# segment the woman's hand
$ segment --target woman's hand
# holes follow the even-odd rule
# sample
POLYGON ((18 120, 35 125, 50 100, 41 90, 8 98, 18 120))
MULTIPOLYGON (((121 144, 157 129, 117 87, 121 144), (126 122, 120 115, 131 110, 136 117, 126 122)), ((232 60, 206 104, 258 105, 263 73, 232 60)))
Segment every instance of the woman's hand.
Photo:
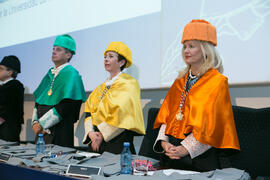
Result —
POLYGON ((174 146, 172 147, 167 151, 164 153, 171 159, 180 159, 180 158, 185 156, 189 154, 189 153, 185 147, 181 145, 179 146, 174 146))
POLYGON ((169 151, 170 148, 175 147, 170 143, 162 140, 161 143, 161 145, 163 149, 165 152, 169 151))
POLYGON ((91 132, 91 130, 88 134, 89 138, 90 138, 92 143, 91 144, 92 150, 96 152, 100 151, 99 150, 99 148, 103 140, 103 137, 101 133, 99 132, 91 132))

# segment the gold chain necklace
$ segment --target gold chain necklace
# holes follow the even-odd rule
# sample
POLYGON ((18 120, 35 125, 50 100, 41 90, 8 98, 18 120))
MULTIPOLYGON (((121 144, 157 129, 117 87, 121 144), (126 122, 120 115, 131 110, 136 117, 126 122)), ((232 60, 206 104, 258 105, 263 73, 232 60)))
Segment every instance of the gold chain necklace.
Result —
POLYGON ((180 103, 178 113, 176 115, 176 119, 178 120, 182 120, 184 116, 183 111, 182 113, 182 108, 185 101, 186 97, 188 94, 193 85, 197 82, 199 78, 195 76, 195 78, 193 75, 193 77, 189 75, 187 79, 184 87, 182 91, 180 103), (187 91, 187 84, 188 84, 191 83, 190 86, 190 87, 187 91), (190 82, 188 81, 191 80, 190 82))
POLYGON ((53 92, 52 89, 54 82, 56 76, 55 75, 51 83, 50 88, 48 92, 48 96, 51 96, 53 92))
POLYGON ((58 74, 58 73, 55 69, 51 69, 52 74, 54 74, 53 80, 52 80, 49 91, 48 92, 48 96, 51 96, 53 92, 52 89, 55 79, 58 74))
POLYGON ((102 93, 101 98, 100 96, 100 100, 102 100, 104 96, 110 88, 112 86, 106 86, 102 93))

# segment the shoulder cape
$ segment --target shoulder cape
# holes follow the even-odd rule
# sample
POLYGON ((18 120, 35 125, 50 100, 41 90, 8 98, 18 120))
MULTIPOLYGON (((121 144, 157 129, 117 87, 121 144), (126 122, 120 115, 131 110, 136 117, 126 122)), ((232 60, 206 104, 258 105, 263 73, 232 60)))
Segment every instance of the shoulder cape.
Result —
POLYGON ((176 79, 169 91, 161 107, 154 124, 154 128, 158 127, 162 124, 167 124, 166 131, 165 133, 180 139, 184 139, 188 133, 192 132, 195 138, 202 143, 210 145, 217 148, 225 148, 240 149, 232 111, 232 104, 231 106, 229 91, 227 78, 221 74, 215 69, 211 69, 203 75, 193 86, 189 92, 184 103, 183 110, 184 117, 180 121, 176 119, 176 115, 179 109, 181 94, 187 78, 187 75, 180 79, 176 79))
POLYGON ((62 69, 56 77, 53 84, 51 97, 48 94, 54 75, 51 72, 51 68, 47 73, 34 93, 35 101, 36 103, 44 105, 55 105, 59 103, 60 101, 64 99, 81 100, 84 102, 86 99, 85 91, 81 77, 76 69, 70 65, 68 65, 62 69))
POLYGON ((142 112, 140 94, 140 88, 137 80, 127 74, 122 73, 114 82, 110 88, 106 93, 101 100, 101 97, 104 91, 105 87, 105 83, 98 86, 90 95, 86 103, 85 108, 85 112, 91 112, 92 124, 97 125, 104 121, 108 124, 117 127, 122 128, 136 132, 140 134, 145 134, 144 122, 142 112))

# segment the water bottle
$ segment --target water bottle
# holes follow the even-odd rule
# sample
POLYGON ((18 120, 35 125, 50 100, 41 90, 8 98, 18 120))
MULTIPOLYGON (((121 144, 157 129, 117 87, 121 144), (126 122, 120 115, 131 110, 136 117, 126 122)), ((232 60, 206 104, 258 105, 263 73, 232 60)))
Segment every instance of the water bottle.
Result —
POLYGON ((120 173, 123 174, 132 174, 132 156, 130 150, 130 143, 128 142, 124 142, 124 146, 123 150, 121 154, 120 164, 121 168, 120 173))
POLYGON ((43 138, 43 134, 39 134, 38 137, 38 139, 36 143, 36 156, 41 156, 45 155, 45 143, 43 138))

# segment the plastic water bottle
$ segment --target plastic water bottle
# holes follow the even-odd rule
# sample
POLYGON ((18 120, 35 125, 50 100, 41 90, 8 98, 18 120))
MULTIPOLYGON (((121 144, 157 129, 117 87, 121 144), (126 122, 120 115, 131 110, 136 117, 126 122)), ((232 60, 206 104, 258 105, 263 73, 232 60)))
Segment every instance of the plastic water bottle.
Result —
POLYGON ((43 138, 43 134, 39 134, 38 137, 38 139, 36 143, 36 156, 40 156, 45 155, 45 143, 43 138))
POLYGON ((124 146, 123 150, 121 154, 121 158, 120 163, 121 169, 120 173, 123 174, 132 174, 132 156, 130 150, 130 143, 128 142, 124 142, 124 146))

